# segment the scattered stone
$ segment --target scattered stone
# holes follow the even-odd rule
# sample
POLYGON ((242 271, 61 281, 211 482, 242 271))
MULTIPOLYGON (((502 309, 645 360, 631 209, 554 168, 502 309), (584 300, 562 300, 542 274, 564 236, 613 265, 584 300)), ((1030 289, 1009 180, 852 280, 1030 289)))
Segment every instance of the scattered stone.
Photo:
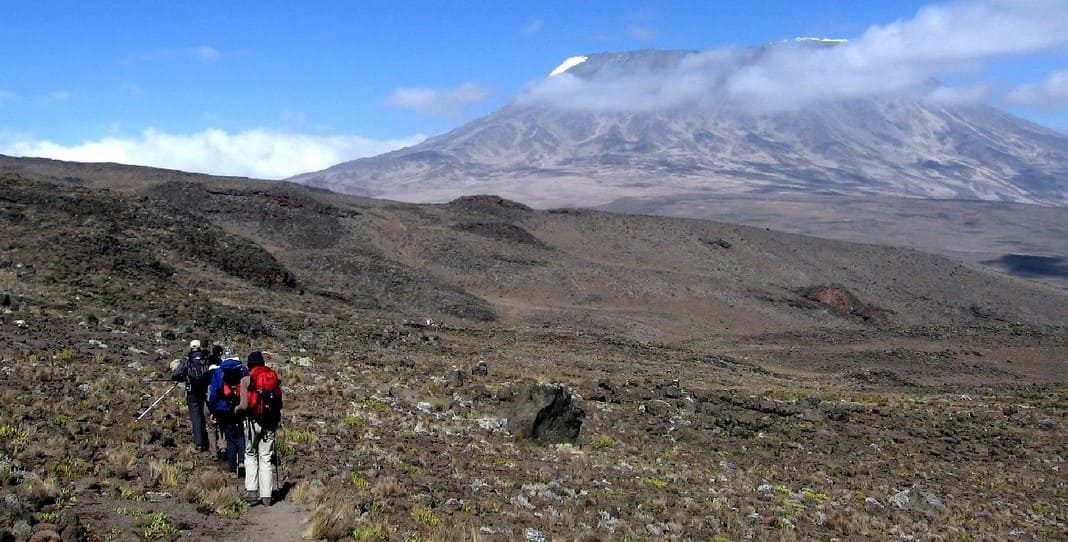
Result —
POLYGON ((835 407, 829 408, 825 411, 827 418, 833 421, 848 422, 851 414, 848 408, 841 406, 837 406, 835 407))
POLYGON ((12 525, 11 530, 17 540, 26 540, 30 538, 33 533, 31 525, 26 520, 19 520, 12 525))
POLYGON ((58 515, 56 523, 57 529, 63 541, 80 541, 86 539, 86 534, 80 517, 72 508, 64 508, 58 515))
POLYGON ((889 502, 894 506, 901 509, 923 510, 924 511, 941 510, 945 508, 943 501, 938 497, 932 494, 924 492, 915 486, 899 492, 892 497, 889 502))
POLYGON ((525 532, 525 539, 529 542, 548 542, 549 538, 543 533, 539 531, 532 528, 527 528, 525 532))
POLYGON ((571 394, 558 385, 539 384, 531 387, 517 397, 509 415, 507 427, 512 434, 522 438, 531 438, 543 443, 576 443, 585 413, 573 404, 571 394))
POLYGON ((313 366, 314 362, 311 357, 302 356, 300 357, 295 357, 290 359, 289 361, 294 364, 300 367, 308 367, 313 366))
POLYGON ((489 372, 487 364, 483 361, 480 361, 471 368, 471 374, 474 376, 488 376, 489 372))
POLYGON ((29 538, 28 542, 63 542, 63 540, 59 533, 51 529, 43 529, 37 531, 29 538))
POLYGON ((414 369, 416 365, 415 361, 411 357, 405 356, 399 362, 400 367, 408 369, 414 369))
POLYGON ((5 293, 1 298, 0 296, 0 306, 5 307, 9 307, 12 305, 12 301, 10 295, 5 293))
POLYGON ((453 366, 446 374, 444 378, 446 386, 452 388, 458 388, 463 386, 466 380, 466 373, 463 369, 453 366))
POLYGON ((128 351, 134 354, 139 355, 146 355, 149 353, 146 351, 138 348, 134 346, 130 346, 129 348, 128 346, 128 351))
POLYGON ((18 319, 20 320, 15 320, 14 323, 19 329, 28 329, 29 326, 26 320, 18 319))
POLYGON ((89 345, 103 349, 107 349, 108 348, 107 344, 99 340, 94 339, 90 339, 88 342, 89 345))
POLYGON ((670 403, 658 399, 656 400, 649 401, 643 405, 644 412, 653 416, 662 417, 670 416, 674 412, 674 408, 670 403))

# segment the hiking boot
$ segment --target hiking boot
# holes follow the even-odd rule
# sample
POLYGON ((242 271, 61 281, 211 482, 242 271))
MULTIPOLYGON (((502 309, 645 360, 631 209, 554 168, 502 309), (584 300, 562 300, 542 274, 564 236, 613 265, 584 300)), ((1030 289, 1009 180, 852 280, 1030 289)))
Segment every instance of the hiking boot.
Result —
POLYGON ((246 490, 244 497, 244 501, 251 504, 255 504, 259 500, 258 491, 250 490, 246 490))
POLYGON ((260 501, 262 505, 267 506, 271 506, 272 504, 272 499, 269 497, 265 497, 260 500, 260 501))

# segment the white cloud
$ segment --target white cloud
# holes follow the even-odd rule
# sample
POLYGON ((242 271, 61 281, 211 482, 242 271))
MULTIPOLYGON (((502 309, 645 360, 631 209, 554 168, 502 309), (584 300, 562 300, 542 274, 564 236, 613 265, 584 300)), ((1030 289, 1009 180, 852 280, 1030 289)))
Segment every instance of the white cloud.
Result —
POLYGON ((137 61, 148 62, 164 60, 189 59, 204 61, 212 61, 222 59, 223 53, 215 47, 208 45, 200 45, 178 49, 163 49, 133 54, 123 59, 124 64, 137 61))
POLYGON ((7 137, 8 141, 0 141, 0 154, 41 157, 82 162, 113 162, 157 167, 204 173, 270 179, 279 179, 306 172, 320 170, 344 161, 379 154, 421 142, 426 136, 418 135, 403 139, 376 140, 358 136, 318 136, 261 129, 250 130, 233 134, 214 129, 190 134, 172 134, 147 128, 139 136, 130 138, 110 137, 68 146, 45 140, 7 137))
POLYGON ((690 55, 665 73, 635 70, 620 74, 604 74, 593 81, 566 74, 533 84, 521 99, 537 101, 547 100, 564 107, 643 110, 664 109, 686 105, 733 103, 755 111, 771 111, 797 108, 816 101, 880 95, 909 94, 944 101, 955 99, 973 100, 990 91, 986 83, 970 83, 959 90, 931 83, 949 74, 977 74, 984 61, 995 57, 1050 51, 1068 45, 1068 2, 1061 0, 977 0, 925 6, 910 19, 868 28, 859 38, 830 46, 816 42, 781 42, 762 49, 724 48, 690 55))
POLYGON ((218 60, 222 55, 220 51, 213 47, 205 45, 194 47, 185 50, 188 55, 201 60, 218 60))
POLYGON ((1049 73, 1040 83, 1023 84, 1012 90, 1008 96, 1009 102, 1018 105, 1043 109, 1051 109, 1068 108, 1068 68, 1049 73))
POLYGON ((628 26, 627 33, 633 39, 641 41, 646 41, 654 39, 657 35, 657 32, 645 26, 637 24, 632 24, 628 26))
POLYGON ((442 117, 454 118, 460 116, 464 109, 487 99, 490 95, 490 91, 486 88, 471 82, 466 82, 452 89, 440 90, 428 88, 399 88, 387 99, 387 103, 401 108, 410 109, 442 117))
POLYGON ((544 24, 542 20, 538 19, 533 21, 522 28, 522 33, 525 35, 532 35, 538 33, 543 28, 544 24))
POLYGON ((132 82, 124 82, 119 87, 128 92, 129 94, 137 96, 143 95, 146 91, 139 84, 132 82))

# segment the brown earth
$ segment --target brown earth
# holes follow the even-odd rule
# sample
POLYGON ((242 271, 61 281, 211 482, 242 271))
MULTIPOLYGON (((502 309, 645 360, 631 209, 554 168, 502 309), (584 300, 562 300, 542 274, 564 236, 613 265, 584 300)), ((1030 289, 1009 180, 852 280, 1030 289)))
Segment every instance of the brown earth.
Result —
POLYGON ((1063 291, 920 252, 827 240, 704 221, 614 215, 582 210, 535 211, 491 196, 426 206, 353 198, 281 183, 226 179, 111 165, 0 160, 0 401, 10 406, 0 410, 0 528, 23 540, 36 525, 81 526, 83 539, 291 539, 298 532, 314 539, 405 540, 811 539, 1050 540, 1068 537, 1068 445, 1062 435, 1068 419, 1068 297, 1063 291), (176 390, 138 422, 133 420, 171 385, 157 382, 191 338, 211 339, 242 353, 260 348, 280 373, 287 396, 280 440, 284 501, 272 508, 242 506, 238 481, 213 459, 191 450, 184 400, 176 390), (560 445, 515 438, 504 420, 531 384, 561 383, 585 414, 576 443, 560 445))

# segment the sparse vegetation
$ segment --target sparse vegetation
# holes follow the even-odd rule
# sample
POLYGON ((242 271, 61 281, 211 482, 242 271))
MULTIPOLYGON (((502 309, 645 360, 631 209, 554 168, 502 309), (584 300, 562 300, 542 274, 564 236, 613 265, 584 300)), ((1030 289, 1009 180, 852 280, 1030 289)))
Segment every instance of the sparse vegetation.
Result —
MULTIPOLYGON (((717 258, 747 257, 764 266, 772 244, 833 262, 852 263, 840 247, 753 230, 582 213, 552 215, 575 223, 539 223, 549 215, 532 212, 522 227, 576 266, 569 269, 479 234, 471 247, 456 244, 449 205, 409 211, 359 205, 317 193, 303 204, 329 206, 329 229, 304 230, 304 211, 275 204, 260 192, 221 185, 209 193, 194 184, 160 186, 145 202, 74 187, 29 193, 13 183, 0 206, 37 217, 33 231, 0 215, 1 243, 21 243, 3 254, 0 275, 18 261, 33 263, 7 275, 1 294, 16 290, 25 329, 0 320, 0 531, 21 521, 62 523, 72 511, 94 528, 93 540, 209 538, 234 515, 245 524, 283 508, 251 507, 242 500, 243 481, 192 446, 181 387, 134 421, 169 385, 143 382, 163 376, 190 336, 233 337, 241 350, 263 349, 282 376, 287 401, 276 443, 284 503, 306 511, 309 538, 333 540, 793 540, 870 538, 1011 539, 1017 530, 1039 539, 1063 539, 1066 411, 1068 388, 1053 364, 1068 352, 1064 330, 1038 323, 975 326, 953 320, 958 301, 925 289, 934 310, 901 303, 875 286, 857 295, 896 304, 892 324, 870 324, 814 312, 775 284, 791 284, 794 271, 753 282, 746 272, 724 283, 706 266, 747 267, 733 261, 680 263, 643 245, 670 252, 692 248, 685 239, 731 239, 732 247, 711 253, 717 258), (510 433, 510 411, 538 380, 563 383, 585 415, 575 444, 544 443, 510 433), (459 317, 439 326, 441 306, 482 315, 478 297, 439 286, 450 273, 465 276, 464 288, 501 288, 487 298, 503 308, 498 321, 459 317), (196 195, 235 221, 224 232, 168 203, 196 195), (181 244, 186 233, 209 246, 232 242, 243 256, 177 253, 160 239, 181 244), (582 253, 600 258, 596 267, 574 256, 572 227, 593 236, 582 253), (266 278, 293 265, 304 294, 266 278), (470 367, 484 359, 487 371, 447 381, 441 377, 454 367, 470 367), (399 223, 414 234, 407 250, 389 244, 399 223), (586 288, 561 310, 554 295, 573 284, 586 288), (70 272, 54 266, 54 246, 70 252, 70 272), (91 213, 77 229, 68 227, 64 212, 91 213), (527 313, 527 289, 537 286, 540 309, 527 313), (731 333, 713 331, 701 317, 730 322, 731 333), (356 235, 374 237, 382 246, 356 245, 356 235), (669 290, 678 305, 653 306, 669 290), (80 325, 89 312, 99 317, 96 326, 80 325), (643 233, 649 223, 675 233, 643 233), (324 246, 295 255, 291 246, 324 246), (344 215, 359 211, 359 230, 344 215), (435 263, 413 265, 410 253, 435 263), (679 320, 673 308, 698 317, 679 320), (268 242, 275 257, 254 247, 268 242), (434 321, 410 320, 425 311, 434 321), (256 242, 226 232, 242 231, 256 242)), ((965 277, 963 283, 1005 293, 999 283, 965 277)), ((827 271, 810 265, 795 274, 809 276, 827 271)))

